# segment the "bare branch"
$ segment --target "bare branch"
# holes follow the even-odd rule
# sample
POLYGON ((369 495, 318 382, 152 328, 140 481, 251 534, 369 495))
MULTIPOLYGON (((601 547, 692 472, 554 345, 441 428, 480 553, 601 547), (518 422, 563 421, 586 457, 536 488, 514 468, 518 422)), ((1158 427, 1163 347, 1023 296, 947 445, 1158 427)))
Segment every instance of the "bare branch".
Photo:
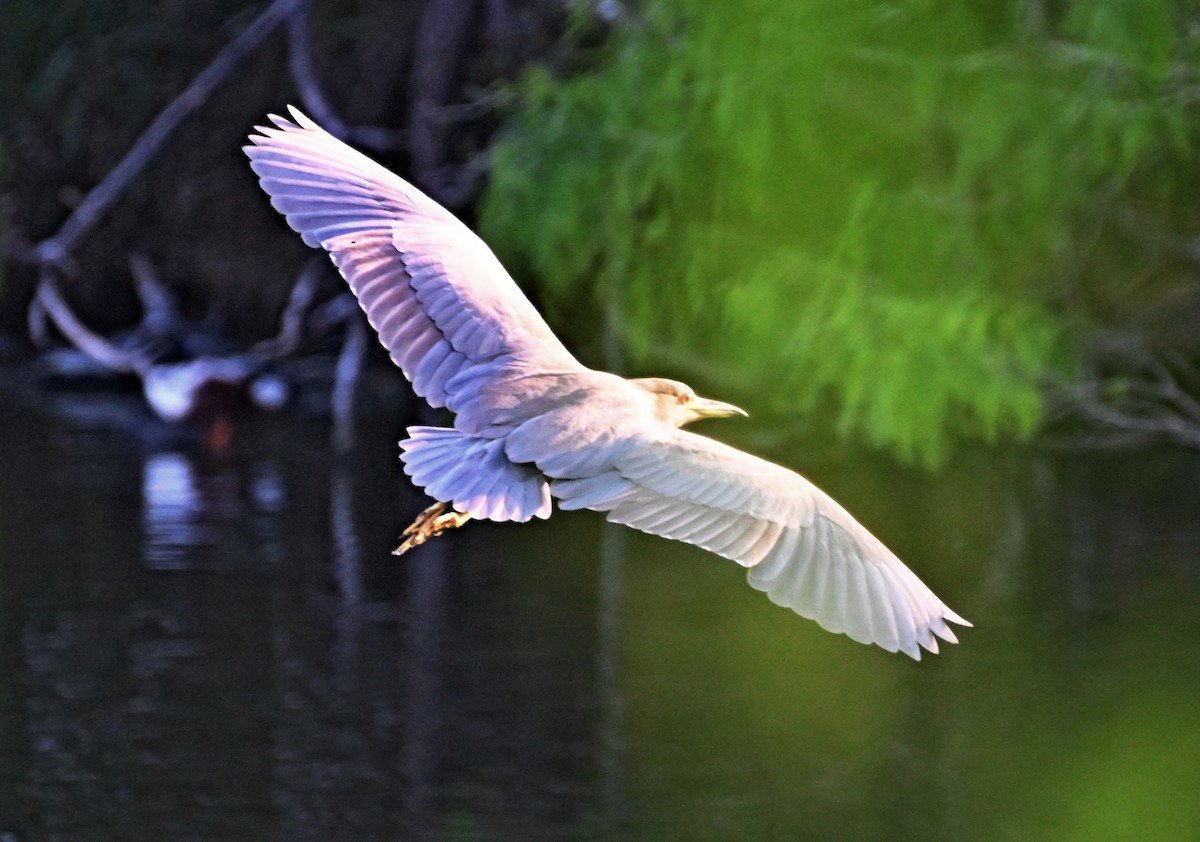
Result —
POLYGON ((52 267, 43 267, 36 293, 37 306, 50 318, 61 333, 75 346, 103 365, 115 371, 143 374, 150 369, 151 362, 147 359, 121 350, 85 326, 74 313, 57 288, 52 267))
POLYGON ((318 333, 324 333, 337 325, 355 318, 365 318, 353 294, 346 292, 332 298, 313 310, 311 324, 318 333))
POLYGON ((26 314, 26 324, 31 341, 35 348, 42 349, 48 348, 51 343, 49 317, 46 309, 35 295, 31 301, 26 314))
POLYGON ((172 102, 161 111, 125 155, 99 184, 94 187, 64 222, 53 236, 41 242, 36 248, 37 262, 62 267, 79 241, 96 223, 166 143, 177 128, 192 112, 199 108, 238 62, 257 47, 306 0, 275 0, 213 59, 172 102))
POLYGON ((311 0, 301 0, 294 14, 289 17, 287 24, 289 43, 289 68, 307 113, 333 135, 348 141, 348 127, 331 105, 321 89, 316 72, 309 26, 309 13, 311 9, 311 0))
POLYGON ((1119 228, 1129 237, 1158 257, 1174 260, 1194 268, 1200 268, 1200 240, 1188 237, 1163 228, 1153 221, 1123 206, 1114 209, 1113 218, 1119 228))
POLYGON ((314 256, 305 263, 293 286, 286 307, 281 315, 279 333, 273 338, 255 344, 250 351, 252 355, 265 359, 277 359, 293 353, 299 346, 303 339, 305 318, 311 308, 316 295, 317 285, 328 263, 323 256, 314 256))
POLYGON ((1078 383, 1051 382, 1048 389, 1049 412, 1054 420, 1081 421, 1093 429, 1083 437, 1083 443, 1093 446, 1104 443, 1110 446, 1166 440, 1186 447, 1200 449, 1200 401, 1185 389, 1169 366, 1140 342, 1129 336, 1117 335, 1104 338, 1099 352, 1106 369, 1128 373, 1114 375, 1089 373, 1078 383))
MULTIPOLYGON (((90 330, 75 315, 57 288, 57 277, 62 274, 78 274, 71 257, 75 247, 163 147, 181 123, 202 105, 238 62, 256 48, 282 23, 295 13, 306 0, 275 0, 219 53, 151 123, 109 173, 84 198, 53 235, 27 251, 21 258, 39 266, 39 284, 28 314, 30 333, 35 339, 45 336, 44 322, 46 315, 70 342, 105 366, 118 371, 147 372, 151 363, 147 357, 122 350, 90 330)), ((146 258, 135 254, 129 262, 149 320, 165 315, 174 316, 174 308, 146 258)))
POLYGON ((479 20, 479 0, 432 0, 427 4, 421 19, 411 80, 412 104, 409 122, 409 148, 417 181, 443 203, 455 206, 455 202, 447 201, 444 166, 446 157, 444 124, 438 110, 449 103, 456 85, 462 61, 479 20))
POLYGON ((316 70, 310 33, 309 18, 312 0, 301 0, 295 12, 289 16, 287 23, 289 42, 289 67, 300 97, 309 115, 335 136, 347 142, 381 152, 393 151, 404 143, 404 133, 398 130, 369 126, 352 126, 344 121, 325 95, 321 87, 316 70))
POLYGON ((132 252, 128 260, 136 291, 143 308, 142 324, 150 333, 165 334, 181 321, 179 310, 173 297, 159 278, 149 258, 144 253, 132 252))

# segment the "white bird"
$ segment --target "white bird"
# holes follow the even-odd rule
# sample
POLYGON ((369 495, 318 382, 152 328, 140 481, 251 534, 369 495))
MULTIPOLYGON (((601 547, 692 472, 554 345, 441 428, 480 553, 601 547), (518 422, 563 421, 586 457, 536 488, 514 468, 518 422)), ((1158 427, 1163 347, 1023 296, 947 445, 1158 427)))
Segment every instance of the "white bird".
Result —
POLYGON ((401 457, 409 477, 437 501, 408 528, 398 554, 472 518, 521 522, 550 516, 553 497, 563 510, 590 509, 642 531, 695 544, 747 567, 750 585, 830 631, 920 659, 920 647, 937 653, 937 638, 957 643, 947 621, 969 626, 834 500, 797 473, 680 427, 698 418, 746 413, 730 404, 699 397, 685 384, 661 378, 628 379, 585 367, 563 346, 483 241, 449 212, 401 178, 338 140, 293 107, 291 120, 271 115, 272 126, 259 126, 244 149, 272 204, 310 246, 325 248, 352 289, 385 348, 424 400, 455 413, 453 428, 410 426, 401 457))

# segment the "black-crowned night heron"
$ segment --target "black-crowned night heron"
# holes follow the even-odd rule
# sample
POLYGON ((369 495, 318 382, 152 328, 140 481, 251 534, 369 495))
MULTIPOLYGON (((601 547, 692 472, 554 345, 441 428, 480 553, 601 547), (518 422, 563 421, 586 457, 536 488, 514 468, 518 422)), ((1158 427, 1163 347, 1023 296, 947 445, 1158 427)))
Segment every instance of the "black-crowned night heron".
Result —
POLYGON ((562 509, 593 509, 636 529, 697 545, 748 567, 750 585, 831 631, 919 659, 921 647, 937 652, 936 637, 957 642, 946 621, 970 625, 944 604, 898 558, 825 493, 795 472, 681 428, 695 419, 745 413, 732 405, 698 396, 684 383, 660 378, 628 379, 581 365, 558 340, 486 245, 454 216, 410 184, 327 133, 294 108, 291 120, 271 115, 272 127, 259 127, 245 150, 271 201, 309 246, 327 249, 393 359, 425 401, 455 413, 454 427, 410 427, 401 447, 406 473, 437 502, 408 529, 399 553, 472 518, 521 522, 549 516, 554 498, 562 509))

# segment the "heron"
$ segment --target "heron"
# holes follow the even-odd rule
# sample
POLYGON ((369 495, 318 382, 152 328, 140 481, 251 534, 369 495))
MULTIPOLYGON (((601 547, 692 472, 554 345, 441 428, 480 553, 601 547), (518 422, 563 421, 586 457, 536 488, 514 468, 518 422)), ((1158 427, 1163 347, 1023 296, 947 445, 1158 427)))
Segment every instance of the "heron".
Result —
POLYGON ((563 345, 486 244, 454 215, 405 180, 336 138, 293 106, 289 118, 269 114, 270 125, 256 126, 244 150, 270 201, 308 246, 324 249, 350 287, 388 354, 428 405, 453 412, 452 427, 412 426, 399 444, 404 470, 435 501, 405 531, 397 555, 472 519, 519 522, 550 517, 554 500, 561 510, 590 509, 637 530, 695 545, 746 567, 750 585, 827 630, 919 660, 922 648, 936 654, 938 641, 958 642, 949 624, 972 625, 950 609, 893 553, 826 493, 792 470, 683 428, 697 419, 747 414, 732 404, 701 396, 680 381, 658 377, 627 378, 585 366, 563 345))

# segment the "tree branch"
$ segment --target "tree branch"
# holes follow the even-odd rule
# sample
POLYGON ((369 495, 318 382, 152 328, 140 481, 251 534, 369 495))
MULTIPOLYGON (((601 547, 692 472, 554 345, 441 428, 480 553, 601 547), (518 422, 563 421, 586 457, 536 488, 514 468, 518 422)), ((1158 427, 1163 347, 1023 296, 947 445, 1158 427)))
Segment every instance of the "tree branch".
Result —
POLYGON ((1120 230, 1127 236, 1160 258, 1172 259, 1194 269, 1200 269, 1200 240, 1187 237, 1166 229, 1126 207, 1116 207, 1113 213, 1113 218, 1120 230))
POLYGON ((301 100, 308 114, 333 135, 349 143, 366 147, 378 152, 392 152, 404 142, 403 131, 372 126, 352 126, 345 122, 333 107, 323 91, 316 71, 309 22, 311 0, 300 0, 294 14, 288 16, 287 27, 289 42, 289 68, 301 100))
POLYGON ((1084 438, 1088 444, 1126 444, 1162 440, 1200 450, 1200 400, 1185 389, 1176 375, 1161 357, 1154 354, 1134 337, 1118 336, 1102 343, 1094 366, 1119 373, 1102 375, 1091 371, 1078 383, 1069 383, 1059 380, 1051 382, 1048 389, 1049 409, 1052 418, 1063 421, 1077 420, 1093 428, 1084 438))
POLYGON ((73 312, 59 291, 51 267, 47 266, 42 268, 35 298, 36 304, 50 319, 64 336, 75 346, 103 365, 115 371, 144 374, 150 368, 150 361, 141 357, 121 350, 85 326, 73 312))
POLYGON ((290 355, 298 348, 303 338, 305 318, 311 308, 316 295, 317 284, 328 264, 323 255, 310 258, 305 264, 293 286, 286 306, 281 315, 279 332, 275 337, 256 343, 250 350, 251 355, 264 359, 277 359, 290 355))
POLYGON ((411 110, 409 118, 409 147, 416 181, 442 203, 454 206, 459 202, 448 200, 447 194, 464 192, 447 182, 443 164, 447 156, 444 143, 445 123, 439 109, 448 104, 457 83, 461 62, 466 54, 479 17, 479 0, 430 0, 421 19, 416 43, 417 47, 411 79, 411 110))
POLYGON ((161 111, 125 155, 99 184, 95 186, 67 218, 54 235, 36 246, 37 263, 63 267, 79 241, 96 223, 165 144, 179 125, 205 102, 215 88, 241 59, 257 47, 306 0, 275 0, 213 59, 172 102, 161 111))

